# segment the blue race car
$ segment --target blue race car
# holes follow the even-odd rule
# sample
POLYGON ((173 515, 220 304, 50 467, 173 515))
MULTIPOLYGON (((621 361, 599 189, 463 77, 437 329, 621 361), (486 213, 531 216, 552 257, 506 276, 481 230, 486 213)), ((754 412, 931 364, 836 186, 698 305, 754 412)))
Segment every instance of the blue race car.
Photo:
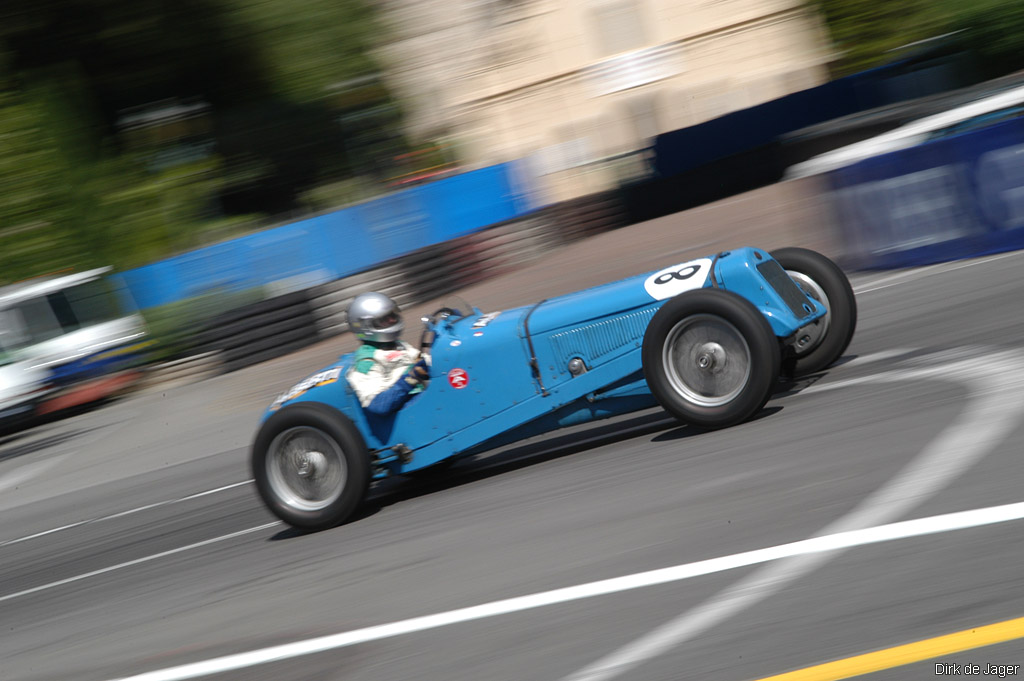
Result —
POLYGON ((443 308, 426 318, 421 348, 432 352, 431 385, 396 414, 383 418, 366 412, 345 378, 353 363, 352 353, 304 380, 276 400, 265 414, 252 448, 252 467, 259 495, 276 516, 298 528, 322 529, 341 523, 358 507, 373 480, 418 471, 559 428, 658 406, 684 422, 705 428, 720 428, 743 422, 764 406, 783 371, 794 376, 820 371, 839 359, 853 337, 857 313, 853 290, 841 269, 819 253, 795 247, 770 253, 754 248, 744 248, 678 264, 653 272, 519 308, 484 314, 478 309, 443 308))

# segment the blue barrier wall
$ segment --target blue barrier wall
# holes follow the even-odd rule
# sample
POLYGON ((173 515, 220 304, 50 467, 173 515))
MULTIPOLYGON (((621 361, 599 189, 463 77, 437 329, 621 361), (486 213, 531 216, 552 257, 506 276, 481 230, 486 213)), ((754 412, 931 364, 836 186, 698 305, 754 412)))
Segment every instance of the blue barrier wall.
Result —
POLYGON ((784 135, 815 125, 879 107, 953 89, 961 81, 955 64, 947 58, 932 59, 928 50, 920 55, 877 67, 745 109, 693 126, 660 134, 654 139, 654 171, 661 177, 670 177, 698 169, 714 161, 770 145, 784 135))
POLYGON ((443 242, 525 214, 535 208, 527 197, 520 168, 513 162, 461 174, 429 184, 417 186, 348 208, 277 227, 159 261, 118 275, 141 309, 150 308, 216 290, 239 290, 279 282, 291 282, 291 288, 304 288, 347 276, 432 244, 443 242))
POLYGON ((1024 118, 1018 118, 979 130, 933 141, 911 148, 868 159, 829 174, 830 194, 849 266, 860 268, 890 268, 916 266, 1024 248, 1024 118))

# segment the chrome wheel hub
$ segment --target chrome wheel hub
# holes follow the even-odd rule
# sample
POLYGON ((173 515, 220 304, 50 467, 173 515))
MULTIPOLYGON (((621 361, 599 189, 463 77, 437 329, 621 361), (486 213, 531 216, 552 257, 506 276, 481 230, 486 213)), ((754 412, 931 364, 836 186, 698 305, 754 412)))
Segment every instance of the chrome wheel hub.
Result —
POLYGON ((268 479, 276 495, 287 505, 301 511, 320 511, 339 498, 347 480, 347 467, 342 450, 335 440, 319 429, 309 426, 298 426, 286 430, 277 435, 271 443, 266 461, 268 479))
POLYGON ((702 345, 698 351, 696 363, 698 368, 705 371, 710 372, 720 371, 724 367, 726 360, 726 354, 724 349, 720 344, 713 342, 709 342, 702 345))
POLYGON ((327 469, 327 458, 322 452, 313 451, 304 453, 297 457, 296 474, 301 478, 315 478, 320 472, 327 469))
POLYGON ((711 314, 698 314, 681 320, 668 334, 663 349, 663 359, 670 385, 687 401, 705 407, 716 407, 729 403, 741 393, 751 377, 751 361, 750 350, 741 332, 727 320, 711 314))

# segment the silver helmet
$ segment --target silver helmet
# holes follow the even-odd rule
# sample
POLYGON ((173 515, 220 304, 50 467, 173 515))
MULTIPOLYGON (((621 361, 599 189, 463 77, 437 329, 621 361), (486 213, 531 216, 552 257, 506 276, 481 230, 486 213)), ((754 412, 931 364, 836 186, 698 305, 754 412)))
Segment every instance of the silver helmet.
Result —
POLYGON ((368 292, 359 295, 353 300, 348 309, 348 320, 351 331, 361 340, 378 343, 387 343, 397 341, 404 329, 404 325, 398 305, 390 298, 382 293, 368 292))

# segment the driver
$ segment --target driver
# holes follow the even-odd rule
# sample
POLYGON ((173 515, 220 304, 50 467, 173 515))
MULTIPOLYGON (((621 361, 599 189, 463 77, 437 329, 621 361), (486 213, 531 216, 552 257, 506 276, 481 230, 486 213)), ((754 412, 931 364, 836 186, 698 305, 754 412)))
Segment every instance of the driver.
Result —
POLYGON ((348 307, 348 320, 350 329, 363 343, 356 352, 353 366, 348 373, 348 381, 356 393, 363 408, 373 414, 383 417, 397 412, 414 396, 426 388, 429 382, 430 358, 399 339, 404 327, 398 305, 386 295, 375 292, 359 294, 348 307))

